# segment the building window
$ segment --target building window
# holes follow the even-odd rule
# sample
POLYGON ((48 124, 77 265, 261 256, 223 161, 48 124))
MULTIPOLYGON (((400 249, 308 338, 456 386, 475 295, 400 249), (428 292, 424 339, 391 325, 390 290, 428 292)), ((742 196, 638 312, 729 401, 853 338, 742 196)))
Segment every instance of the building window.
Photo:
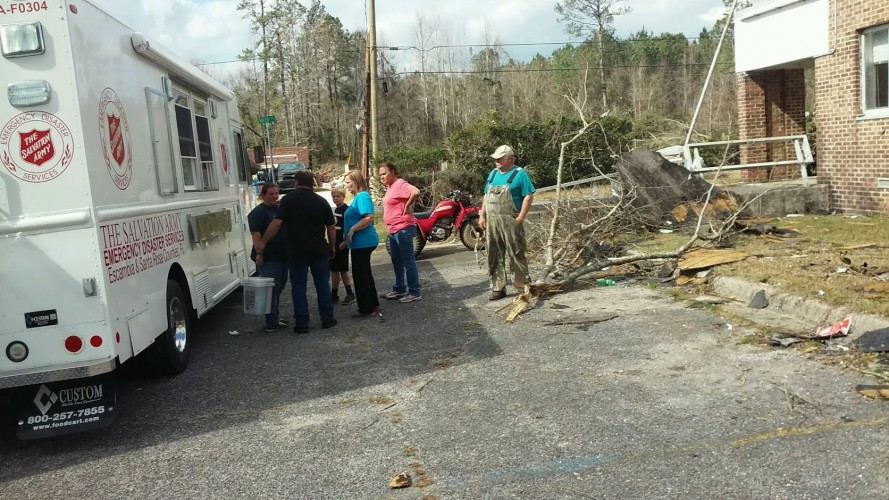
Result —
POLYGON ((186 191, 192 191, 218 189, 216 173, 216 167, 213 161, 213 145, 210 140, 210 121, 207 117, 207 102, 191 95, 184 90, 174 89, 173 94, 173 106, 176 111, 176 128, 179 141, 179 158, 181 162, 183 183, 186 191))
POLYGON ((862 33, 862 65, 863 83, 862 88, 863 110, 866 114, 870 111, 881 112, 889 112, 889 25, 884 25, 879 27, 866 30, 862 33))

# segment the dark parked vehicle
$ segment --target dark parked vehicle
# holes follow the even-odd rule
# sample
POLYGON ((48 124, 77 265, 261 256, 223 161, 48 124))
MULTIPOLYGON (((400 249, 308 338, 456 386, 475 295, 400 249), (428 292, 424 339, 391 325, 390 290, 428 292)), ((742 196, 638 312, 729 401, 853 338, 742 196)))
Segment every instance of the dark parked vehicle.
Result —
POLYGON ((261 183, 272 182, 272 177, 271 168, 261 168, 257 173, 257 180, 261 183))
POLYGON ((281 192, 289 191, 295 189, 295 176, 296 172, 308 169, 303 161, 297 161, 295 162, 282 163, 277 166, 276 175, 277 183, 281 192))

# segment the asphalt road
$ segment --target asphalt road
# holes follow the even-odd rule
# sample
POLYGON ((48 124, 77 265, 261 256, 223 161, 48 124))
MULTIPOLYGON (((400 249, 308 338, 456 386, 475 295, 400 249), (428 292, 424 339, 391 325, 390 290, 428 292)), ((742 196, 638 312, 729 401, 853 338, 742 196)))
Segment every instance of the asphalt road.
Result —
MULTIPOLYGON (((476 499, 480 498, 673 499, 889 499, 887 403, 864 400, 852 388, 871 380, 811 361, 796 353, 739 344, 743 331, 708 311, 687 308, 637 284, 578 289, 552 297, 514 323, 506 325, 496 311, 507 302, 488 303, 486 277, 470 252, 455 244, 428 246, 420 261, 424 300, 410 304, 385 303, 384 320, 350 318, 351 307, 338 306, 340 325, 322 332, 314 315, 311 335, 248 333, 262 323, 241 314, 239 293, 199 322, 190 369, 175 378, 121 379, 116 423, 108 429, 29 443, 0 437, 0 499, 94 498, 313 498, 476 499), (411 472, 415 486, 391 491, 388 480, 401 471, 411 472), (589 324, 549 324, 586 318, 589 324)), ((389 289, 391 272, 381 248, 374 270, 380 292, 389 289)))

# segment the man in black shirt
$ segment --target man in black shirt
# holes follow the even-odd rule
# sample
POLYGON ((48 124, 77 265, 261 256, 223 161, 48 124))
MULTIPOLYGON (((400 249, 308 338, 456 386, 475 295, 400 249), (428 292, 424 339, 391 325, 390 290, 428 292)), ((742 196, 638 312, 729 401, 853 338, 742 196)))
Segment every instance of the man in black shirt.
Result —
POLYGON ((293 331, 297 333, 309 333, 309 313, 307 295, 307 274, 311 270, 316 293, 322 330, 336 326, 337 321, 334 317, 334 307, 331 294, 329 261, 335 254, 335 219, 332 209, 325 199, 313 192, 314 177, 311 172, 303 170, 295 173, 295 190, 287 194, 280 203, 276 218, 269 226, 257 248, 259 250, 271 240, 283 225, 286 230, 286 239, 288 244, 291 287, 294 307, 294 324, 293 331))
POLYGON ((262 203, 255 207, 248 215, 248 224, 254 247, 250 258, 256 262, 258 276, 268 278, 274 278, 276 284, 273 288, 270 313, 265 315, 265 332, 271 332, 288 328, 290 323, 280 318, 279 311, 279 305, 280 295, 287 283, 287 250, 285 236, 285 231, 281 231, 269 240, 262 251, 257 252, 256 248, 261 241, 271 222, 275 220, 279 204, 279 188, 274 184, 268 183, 262 185, 260 193, 262 203))

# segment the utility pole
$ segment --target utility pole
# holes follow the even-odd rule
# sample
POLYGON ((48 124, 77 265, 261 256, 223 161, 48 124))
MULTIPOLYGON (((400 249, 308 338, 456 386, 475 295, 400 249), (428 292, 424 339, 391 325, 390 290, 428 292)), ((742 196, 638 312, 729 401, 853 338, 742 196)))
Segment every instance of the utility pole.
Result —
POLYGON ((268 21, 265 16, 265 0, 260 0, 260 13, 262 37, 262 43, 263 47, 262 51, 263 69, 263 87, 264 109, 266 115, 270 115, 271 113, 269 101, 268 78, 269 68, 268 57, 269 53, 268 44, 268 40, 266 32, 266 28, 268 21))
POLYGON ((365 63, 366 67, 364 100, 364 104, 362 114, 362 121, 364 126, 362 128, 362 135, 361 166, 360 171, 365 178, 369 179, 369 166, 370 162, 369 145, 369 131, 371 127, 370 112, 370 91, 371 87, 370 66, 370 46, 368 45, 365 51, 365 63))
POLYGON ((273 159, 273 148, 271 130, 273 124, 276 123, 277 119, 275 115, 268 115, 259 117, 259 123, 265 126, 266 130, 266 138, 268 146, 268 158, 267 165, 270 165, 270 178, 272 183, 276 182, 273 159))
POLYGON ((368 0, 368 43, 370 51, 370 124, 371 149, 372 156, 376 158, 377 150, 378 128, 377 123, 377 53, 375 23, 375 7, 374 0, 368 0))
MULTIPOLYGON (((692 117, 684 144, 685 145, 690 143, 695 125, 712 78, 713 73, 719 57, 725 36, 728 31, 738 4, 738 0, 734 0, 728 12, 721 36, 718 43, 700 96, 696 108, 692 117)), ((685 160, 690 162, 690 159, 685 160)))
POLYGON ((271 129, 272 123, 266 123, 266 129, 268 146, 269 152, 268 151, 269 165, 271 166, 270 170, 271 182, 276 184, 276 179, 274 167, 273 154, 273 148, 271 138, 271 129))

